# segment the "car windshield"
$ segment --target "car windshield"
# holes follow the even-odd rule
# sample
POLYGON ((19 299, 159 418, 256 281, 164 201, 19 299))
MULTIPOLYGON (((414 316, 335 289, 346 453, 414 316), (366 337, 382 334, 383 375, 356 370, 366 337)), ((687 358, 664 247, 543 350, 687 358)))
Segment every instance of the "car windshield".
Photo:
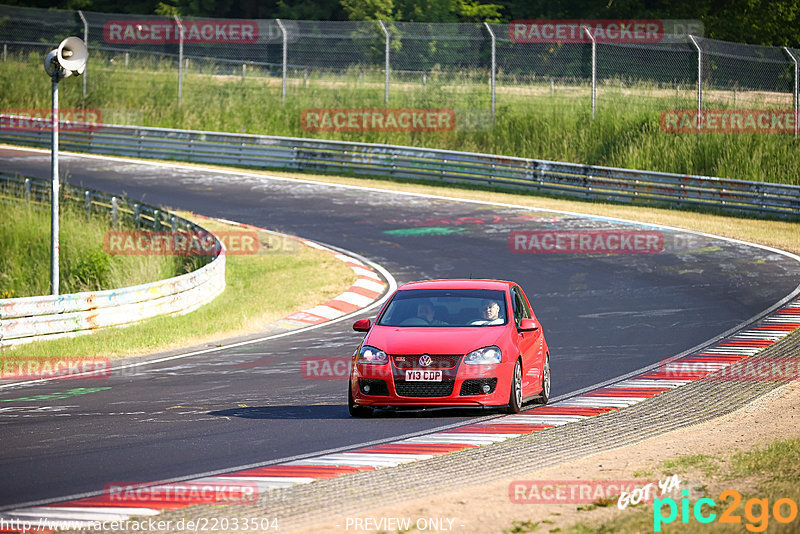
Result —
POLYGON ((422 327, 459 327, 492 326, 506 324, 508 316, 504 291, 498 290, 462 289, 432 289, 426 290, 418 289, 416 290, 402 290, 397 292, 378 320, 378 325, 401 327, 405 326, 422 327))

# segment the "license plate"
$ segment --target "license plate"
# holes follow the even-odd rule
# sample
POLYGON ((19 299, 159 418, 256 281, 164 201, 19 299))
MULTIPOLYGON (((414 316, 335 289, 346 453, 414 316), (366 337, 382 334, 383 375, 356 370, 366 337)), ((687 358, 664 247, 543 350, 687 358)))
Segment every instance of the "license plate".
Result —
POLYGON ((441 370, 405 370, 405 381, 419 381, 440 382, 442 381, 443 373, 441 370))

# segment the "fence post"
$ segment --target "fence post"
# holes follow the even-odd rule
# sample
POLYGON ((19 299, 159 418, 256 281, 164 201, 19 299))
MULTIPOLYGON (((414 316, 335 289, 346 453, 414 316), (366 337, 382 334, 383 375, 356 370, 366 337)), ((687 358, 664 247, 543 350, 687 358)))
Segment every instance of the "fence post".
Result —
POLYGON ((118 200, 116 196, 113 196, 111 202, 111 217, 112 227, 116 228, 118 226, 119 216, 118 200))
MULTIPOLYGON (((83 39, 88 51, 89 44, 88 37, 88 23, 84 15, 81 10, 77 10, 79 16, 83 24, 84 34, 83 39)), ((87 90, 87 69, 85 68, 82 74, 82 97, 85 102, 87 90)))
POLYGON ((85 204, 86 220, 88 221, 90 218, 91 210, 92 194, 89 190, 85 190, 84 194, 85 198, 85 204))
POLYGON ((178 94, 177 101, 179 107, 181 105, 182 95, 183 64, 183 54, 184 32, 184 27, 179 19, 178 15, 174 15, 174 19, 179 29, 179 54, 178 65, 179 71, 178 90, 178 94))
POLYGON ((285 106, 286 93, 287 77, 287 33, 285 28, 283 24, 280 19, 275 19, 281 31, 282 35, 282 102, 285 106))
POLYGON ((51 150, 51 234, 50 277, 51 295, 58 295, 60 278, 59 263, 59 193, 60 189, 58 152, 59 148, 59 132, 60 126, 58 100, 58 81, 55 77, 52 82, 52 117, 51 150))
POLYGON ((389 102, 390 64, 390 35, 383 21, 379 20, 380 25, 385 37, 385 104, 389 102))
MULTIPOLYGON (((702 50, 698 43, 693 35, 689 35, 689 37, 696 49, 698 53, 698 71, 697 92, 698 90, 697 98, 698 122, 702 114, 702 50)), ((698 124, 699 127, 699 121, 698 124)))
POLYGON ((587 26, 583 26, 582 28, 589 37, 592 43, 591 66, 591 98, 592 120, 595 120, 596 100, 596 41, 594 37, 587 26))
POLYGON ((783 49, 793 62, 794 66, 794 74, 793 97, 794 121, 794 135, 796 139, 798 136, 798 131, 799 127, 798 122, 798 90, 799 86, 798 77, 799 72, 798 69, 798 60, 788 47, 783 47, 783 49))
POLYGON ((496 94, 495 90, 496 78, 496 37, 488 22, 483 22, 491 37, 491 73, 490 78, 491 100, 491 109, 493 118, 495 114, 496 94))
POLYGON ((31 182, 30 178, 25 178, 24 185, 24 197, 27 205, 30 203, 31 193, 31 182))

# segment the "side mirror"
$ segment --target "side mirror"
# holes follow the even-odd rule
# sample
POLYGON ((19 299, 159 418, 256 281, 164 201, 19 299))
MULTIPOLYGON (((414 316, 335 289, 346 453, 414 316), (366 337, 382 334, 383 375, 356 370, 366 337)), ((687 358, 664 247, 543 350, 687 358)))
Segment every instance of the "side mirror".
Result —
POLYGON ((539 329, 538 325, 534 319, 524 318, 520 320, 518 329, 521 331, 534 331, 539 329))
POLYGON ((356 321, 353 325, 353 330, 359 332, 368 332, 371 327, 371 323, 370 319, 364 318, 365 319, 360 319, 356 321))

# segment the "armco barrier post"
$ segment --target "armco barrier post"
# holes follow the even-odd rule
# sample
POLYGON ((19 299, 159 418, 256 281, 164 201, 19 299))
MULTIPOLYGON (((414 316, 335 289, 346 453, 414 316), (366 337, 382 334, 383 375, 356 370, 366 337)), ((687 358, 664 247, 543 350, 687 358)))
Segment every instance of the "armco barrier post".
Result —
POLYGON ((276 22, 280 29, 282 34, 282 104, 286 105, 285 104, 286 97, 287 75, 287 42, 288 42, 286 29, 280 19, 276 19, 276 22))
POLYGON ((380 20, 378 21, 383 32, 385 37, 385 103, 389 103, 389 94, 390 72, 390 35, 383 21, 380 20))
POLYGON ((496 37, 490 25, 485 21, 484 24, 490 35, 491 39, 491 70, 490 79, 491 101, 491 107, 492 117, 494 118, 495 114, 496 94, 495 90, 496 78, 496 37))

